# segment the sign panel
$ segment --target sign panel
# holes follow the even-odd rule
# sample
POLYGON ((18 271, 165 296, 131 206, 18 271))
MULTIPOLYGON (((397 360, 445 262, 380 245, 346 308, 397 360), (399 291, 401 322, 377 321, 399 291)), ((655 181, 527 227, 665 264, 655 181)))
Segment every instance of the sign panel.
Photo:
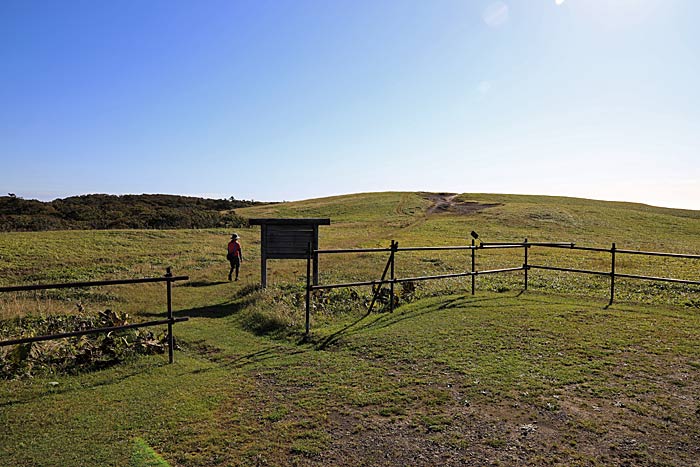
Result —
MULTIPOLYGON (((262 286, 266 288, 267 280, 267 268, 266 264, 268 259, 308 259, 309 243, 312 250, 318 250, 318 225, 330 225, 330 219, 326 218, 300 219, 283 219, 264 218, 262 219, 249 219, 249 225, 261 225, 261 278, 262 286)), ((318 254, 312 254, 314 284, 318 284, 318 254)))
POLYGON ((266 256, 270 259, 306 259, 309 243, 313 247, 318 242, 315 235, 316 231, 313 226, 279 225, 268 225, 266 229, 266 234, 263 240, 266 244, 266 256))

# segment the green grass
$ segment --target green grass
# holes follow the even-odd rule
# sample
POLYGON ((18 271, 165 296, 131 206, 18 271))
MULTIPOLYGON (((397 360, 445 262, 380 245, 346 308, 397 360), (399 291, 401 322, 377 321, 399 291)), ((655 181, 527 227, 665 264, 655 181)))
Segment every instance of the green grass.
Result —
POLYGON ((124 465, 133 453, 132 439, 140 436, 172 465, 283 465, 353 465, 365 458, 367 463, 380 462, 379 453, 362 449, 381 435, 385 450, 400 466, 410 462, 410 457, 436 445, 453 461, 473 456, 506 460, 514 450, 526 464, 541 454, 561 464, 578 465, 573 452, 548 453, 547 443, 572 443, 590 450, 589 457, 600 461, 602 454, 621 463, 632 455, 612 447, 634 438, 641 452, 669 465, 692 465, 695 449, 664 450, 664 443, 691 444, 700 436, 696 395, 700 385, 697 368, 700 363, 700 317, 676 308, 626 306, 609 309, 579 303, 576 299, 533 293, 523 295, 483 293, 479 296, 461 295, 431 298, 405 306, 393 314, 383 313, 366 317, 342 316, 331 326, 315 328, 309 341, 260 339, 238 328, 238 313, 211 319, 201 317, 182 325, 179 333, 187 340, 186 352, 177 352, 175 365, 166 365, 164 357, 143 358, 115 369, 72 377, 58 376, 6 382, 2 385, 3 463, 13 459, 16 465, 124 465), (536 431, 522 439, 521 426, 536 425, 536 431), (209 336, 206 342, 197 341, 197 335, 209 336), (71 442, 70 452, 61 448, 71 442))
MULTIPOLYGON (((402 306, 394 313, 365 314, 368 289, 317 293, 310 339, 302 339, 304 261, 270 261, 269 290, 259 291, 259 230, 240 228, 246 258, 240 282, 226 282, 225 246, 230 232, 218 230, 17 233, 0 236, 0 275, 2 284, 162 275, 166 266, 192 279, 172 291, 176 314, 191 319, 174 327, 179 347, 172 366, 164 355, 142 357, 106 370, 76 375, 39 375, 32 379, 0 381, 0 465, 32 466, 115 465, 166 465, 178 466, 279 465, 460 465, 465 463, 515 465, 692 465, 700 455, 700 348, 700 319, 697 289, 626 282, 619 285, 619 302, 607 309, 607 281, 584 276, 531 272, 531 291, 521 294, 522 275, 478 277, 476 297, 467 294, 469 279, 421 283, 415 291, 400 293, 402 306)), ((470 215, 424 214, 429 202, 413 193, 380 193, 239 209, 246 216, 332 217, 333 225, 321 228, 321 247, 385 246, 394 238, 404 246, 464 244, 469 231, 476 229, 485 240, 574 240, 585 245, 648 249, 700 253, 700 217, 696 211, 675 211, 636 205, 558 198, 468 194, 464 200, 502 204, 470 215)), ((78 300, 89 310, 109 306, 143 320, 164 314, 166 290, 160 285, 97 288, 92 296, 70 289, 64 295, 14 294, 4 302, 5 314, 71 312, 78 300)), ((378 278, 386 260, 385 254, 321 258, 322 281, 378 278)), ((431 252, 422 256, 402 254, 396 259, 398 276, 464 270, 469 256, 431 252)), ((651 266, 675 277, 696 278, 698 264, 661 260, 656 263, 635 257, 622 260, 621 269, 648 274, 651 266)), ((567 251, 547 250, 533 253, 531 261, 606 269, 606 255, 571 257, 567 251)), ((504 251, 492 256, 479 252, 479 269, 522 263, 521 252, 504 251)))
POLYGON ((170 467, 170 465, 141 438, 134 438, 134 445, 132 455, 129 466, 132 467, 170 467))
MULTIPOLYGON (((500 205, 466 215, 442 214, 427 216, 424 211, 430 202, 415 193, 375 193, 254 207, 237 210, 246 217, 285 216, 331 217, 333 225, 320 228, 321 248, 387 246, 393 238, 405 246, 469 244, 469 232, 476 229, 485 241, 574 241, 583 246, 609 247, 613 241, 620 248, 700 254, 700 214, 696 211, 679 211, 633 204, 550 197, 464 194, 459 199, 500 205)), ((0 285, 163 275, 169 265, 175 274, 189 274, 192 286, 177 292, 177 304, 186 309, 225 302, 231 288, 225 282, 228 264, 223 259, 228 230, 193 230, 152 231, 74 231, 4 234, 0 239, 0 285)), ((162 286, 61 290, 1 297, 0 316, 75 311, 76 303, 119 308, 131 314, 163 312, 162 286)), ((321 282, 378 278, 386 261, 386 254, 328 255, 321 258, 321 282)), ((397 273, 400 277, 465 271, 469 264, 468 254, 451 252, 401 253, 397 254, 397 273)), ((617 292, 620 300, 685 305, 695 298, 699 287, 618 280, 617 292)), ((594 277, 531 270, 531 287, 604 299, 607 294, 607 280, 594 277)), ((618 273, 670 276, 681 279, 697 279, 698 261, 618 255, 618 273)), ((530 263, 609 271, 609 254, 533 248, 530 263)), ((244 284, 259 283, 259 228, 238 229, 244 240, 244 284)), ((288 261, 269 261, 269 282, 274 285, 303 284, 305 269, 304 260, 288 261)), ((480 270, 523 265, 521 250, 478 251, 477 266, 480 270)), ((512 274, 478 278, 481 290, 514 290, 521 287, 521 275, 512 274)))

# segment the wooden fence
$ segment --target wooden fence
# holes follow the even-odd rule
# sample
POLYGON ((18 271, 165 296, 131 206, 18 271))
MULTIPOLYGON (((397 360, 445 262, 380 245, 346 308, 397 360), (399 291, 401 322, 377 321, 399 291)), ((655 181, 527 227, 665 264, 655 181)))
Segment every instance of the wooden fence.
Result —
POLYGON ((700 255, 653 252, 633 250, 617 249, 614 242, 610 249, 602 248, 580 247, 571 242, 530 242, 526 239, 522 242, 481 242, 478 246, 473 239, 471 245, 455 246, 399 248, 398 242, 392 240, 389 248, 339 249, 328 250, 312 249, 311 244, 308 245, 307 264, 306 297, 305 301, 306 313, 306 335, 310 332, 311 291, 316 290, 360 286, 372 286, 374 290, 373 297, 367 312, 371 313, 382 286, 388 284, 390 289, 389 308, 393 313, 394 307, 394 285, 399 283, 462 277, 471 277, 471 295, 475 294, 476 287, 475 280, 477 276, 482 275, 522 271, 524 275, 523 289, 528 290, 529 271, 534 269, 570 272, 610 277, 610 297, 608 305, 612 305, 615 297, 615 278, 623 278, 696 285, 700 285, 700 281, 619 273, 616 272, 616 257, 621 254, 679 258, 696 260, 700 259, 700 255), (380 279, 364 281, 322 285, 312 284, 311 275, 311 260, 318 255, 331 254, 383 253, 389 253, 388 259, 380 279), (396 277, 395 264, 395 257, 398 252, 421 251, 456 251, 468 249, 471 253, 471 265, 470 270, 458 273, 400 278, 396 277), (529 260, 529 251, 533 248, 552 248, 596 252, 608 252, 611 256, 611 267, 609 271, 598 271, 531 264, 529 260), (477 250, 512 249, 519 249, 523 249, 523 265, 508 268, 478 271, 476 267, 476 254, 477 250))
POLYGON ((39 290, 58 289, 80 287, 111 286, 115 285, 166 282, 167 319, 158 320, 118 326, 89 329, 78 331, 0 341, 0 347, 4 346, 43 341, 116 331, 161 325, 167 324, 167 335, 169 358, 169 364, 174 362, 174 346, 173 323, 187 321, 187 317, 173 318, 172 305, 172 283, 176 281, 188 280, 189 276, 172 276, 171 268, 167 267, 165 276, 161 277, 130 279, 64 283, 46 284, 0 287, 0 293, 39 290))

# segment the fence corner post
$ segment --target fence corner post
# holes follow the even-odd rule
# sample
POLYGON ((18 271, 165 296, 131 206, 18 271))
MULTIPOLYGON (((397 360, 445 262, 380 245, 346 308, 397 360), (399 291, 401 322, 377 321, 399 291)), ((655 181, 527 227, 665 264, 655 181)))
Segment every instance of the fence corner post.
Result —
POLYGON ((172 272, 171 267, 167 267, 165 276, 167 279, 166 285, 167 301, 168 334, 167 338, 168 342, 169 363, 172 364, 174 361, 174 347, 173 324, 172 299, 172 283, 171 279, 173 276, 172 272))

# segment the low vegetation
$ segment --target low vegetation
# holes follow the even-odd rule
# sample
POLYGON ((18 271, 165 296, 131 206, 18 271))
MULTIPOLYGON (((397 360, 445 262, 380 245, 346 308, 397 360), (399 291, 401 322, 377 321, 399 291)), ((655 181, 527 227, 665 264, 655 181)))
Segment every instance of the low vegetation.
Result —
MULTIPOLYGON (((700 456, 700 369, 699 287, 620 280, 617 303, 607 308, 607 280, 586 276, 531 271, 529 291, 522 293, 522 273, 478 277, 476 295, 470 295, 470 278, 406 284, 396 288, 399 309, 389 314, 385 292, 371 315, 365 314, 372 294, 369 287, 317 292, 313 299, 311 336, 303 336, 305 261, 269 261, 269 289, 259 290, 259 229, 240 228, 245 259, 240 282, 228 282, 225 248, 231 229, 188 230, 74 231, 5 234, 0 239, 0 284, 162 275, 166 266, 191 277, 172 290, 176 315, 191 319, 174 327, 178 347, 173 366, 164 355, 131 356, 121 364, 95 371, 43 373, 0 382, 0 465, 242 465, 481 465, 692 466, 700 456)), ((387 246, 393 238, 405 246, 467 244, 474 229, 487 241, 575 241, 582 245, 679 252, 700 254, 700 213, 576 199, 468 194, 450 199, 471 207, 429 211, 435 198, 413 193, 378 193, 236 209, 244 217, 331 217, 332 225, 321 229, 322 248, 387 246)), ((165 316, 165 292, 162 284, 39 292, 0 296, 0 312, 5 323, 34 317, 73 316, 79 304, 88 314, 108 308, 129 314, 136 321, 165 316)), ((321 283, 379 278, 387 254, 321 256, 321 283)), ((398 277, 468 270, 469 253, 404 252, 397 256, 398 277)), ((690 279, 697 278, 698 262, 628 257, 621 260, 621 271, 690 279)), ((563 250, 533 250, 530 262, 606 270, 610 257, 563 250)), ((477 252, 478 269, 522 265, 522 251, 477 252)))
POLYGON ((14 196, 0 196, 0 231, 36 231, 78 229, 160 229, 193 228, 235 227, 244 225, 245 221, 232 210, 261 203, 251 201, 228 199, 208 199, 170 195, 143 195, 84 195, 44 202, 36 200, 27 200, 14 196))
MULTIPOLYGON (((79 371, 102 369, 111 366, 138 355, 164 353, 167 344, 166 334, 160 331, 158 336, 147 329, 134 329, 46 341, 24 343, 10 347, 0 347, 0 379, 25 378, 43 374, 73 374, 79 371)), ((106 310, 94 316, 82 315, 51 315, 40 317, 31 316, 2 321, 0 325, 0 340, 13 339, 74 332, 92 329, 128 325, 130 317, 126 314, 120 314, 111 310, 106 310)))

